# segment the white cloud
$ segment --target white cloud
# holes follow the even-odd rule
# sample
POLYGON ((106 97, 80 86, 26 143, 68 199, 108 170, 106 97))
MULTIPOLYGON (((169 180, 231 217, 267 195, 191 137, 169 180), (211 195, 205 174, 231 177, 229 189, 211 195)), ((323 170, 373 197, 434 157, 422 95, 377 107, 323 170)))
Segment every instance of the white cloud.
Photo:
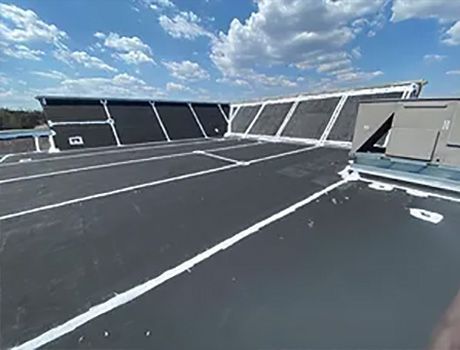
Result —
POLYGON ((393 15, 392 16, 392 20, 396 22, 414 18, 435 18, 444 22, 447 21, 457 21, 460 17, 460 2, 456 0, 394 0, 392 8, 393 15))
POLYGON ((394 0, 392 8, 392 20, 396 22, 414 18, 433 18, 438 20, 441 24, 450 26, 443 36, 443 43, 450 45, 460 45, 460 1, 456 0, 394 0))
POLYGON ((30 73, 32 74, 41 77, 56 80, 63 80, 68 79, 67 75, 66 75, 63 73, 55 70, 52 70, 48 71, 34 71, 30 73))
POLYGON ((0 39, 10 42, 20 43, 33 42, 43 42, 57 44, 62 40, 68 37, 64 31, 58 29, 55 25, 46 23, 39 18, 36 13, 31 10, 26 10, 11 4, 0 3, 0 39))
POLYGON ((106 35, 104 33, 100 32, 96 32, 94 35, 94 37, 98 38, 96 39, 100 39, 102 40, 106 38, 106 35))
POLYGON ((161 15, 159 18, 159 23, 164 30, 172 37, 178 39, 182 38, 184 39, 193 40, 199 37, 203 36, 211 38, 214 38, 214 35, 203 27, 200 23, 201 21, 199 17, 193 12, 180 12, 172 17, 165 15, 161 15))
POLYGON ((100 59, 94 56, 89 55, 86 51, 71 51, 64 49, 59 49, 54 52, 54 56, 59 60, 65 63, 70 65, 77 64, 81 65, 86 68, 91 69, 103 70, 110 72, 117 72, 117 69, 109 65, 100 59))
POLYGON ((152 56, 152 49, 138 37, 135 36, 131 37, 121 36, 116 33, 109 33, 108 35, 98 32, 93 35, 103 41, 104 46, 115 51, 112 56, 123 61, 128 64, 135 65, 143 63, 154 63, 152 56))
POLYGON ((13 96, 13 90, 4 90, 0 89, 0 98, 3 98, 13 96))
POLYGON ((182 84, 172 82, 168 82, 166 86, 166 90, 169 92, 190 92, 191 90, 189 87, 185 86, 182 84))
POLYGON ((176 7, 174 3, 172 1, 168 0, 144 0, 144 4, 145 2, 151 9, 156 11, 161 9, 168 8, 174 8, 176 7))
POLYGON ((352 27, 351 23, 357 19, 378 14, 381 8, 386 2, 385 0, 348 0, 336 1, 328 0, 324 1, 310 0, 258 0, 256 9, 244 23, 237 19, 233 20, 227 33, 220 33, 218 39, 213 42, 211 58, 224 75, 238 75, 240 70, 247 68, 252 68, 257 65, 296 64, 311 58, 312 54, 319 55, 336 51, 353 40, 356 35, 352 27))
MULTIPOLYGON (((115 33, 109 33, 109 35, 104 37, 105 38, 104 45, 109 48, 111 48, 117 51, 140 51, 151 52, 150 47, 146 44, 139 38, 135 36, 131 37, 120 36, 119 34, 115 33)), ((101 36, 102 33, 96 33, 95 35, 101 36)))
POLYGON ((445 55, 433 54, 426 54, 423 58, 424 62, 429 63, 433 63, 440 62, 446 59, 446 57, 445 55))
POLYGON ((460 21, 458 21, 446 32, 445 37, 443 40, 444 43, 451 46, 460 45, 460 21))
POLYGON ((34 50, 24 45, 20 44, 4 45, 0 42, 0 48, 2 48, 2 52, 4 55, 18 59, 40 61, 45 53, 40 50, 34 50))
POLYGON ((173 77, 180 80, 189 81, 195 81, 204 80, 209 78, 209 73, 205 70, 197 63, 186 60, 181 62, 163 62, 163 64, 168 70, 173 77))
POLYGON ((133 65, 137 65, 143 63, 154 63, 154 61, 152 57, 151 57, 147 54, 141 51, 129 51, 131 52, 121 53, 115 53, 114 52, 113 57, 117 58, 123 61, 128 64, 133 65))
POLYGON ((46 89, 41 93, 52 94, 63 94, 80 96, 95 97, 105 96, 110 97, 121 97, 154 98, 164 96, 164 92, 157 88, 149 85, 141 79, 137 78, 125 73, 109 78, 96 77, 62 80, 58 86, 46 89))
POLYGON ((0 74, 0 86, 5 86, 9 84, 10 80, 5 74, 1 73, 0 74))
POLYGON ((447 71, 446 74, 449 75, 460 75, 460 70, 450 70, 452 71, 447 71))

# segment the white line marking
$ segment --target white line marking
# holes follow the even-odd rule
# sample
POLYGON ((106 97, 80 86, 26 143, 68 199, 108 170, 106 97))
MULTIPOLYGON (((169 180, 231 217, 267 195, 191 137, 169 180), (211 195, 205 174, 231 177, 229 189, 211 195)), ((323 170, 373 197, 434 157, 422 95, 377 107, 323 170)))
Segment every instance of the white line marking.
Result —
POLYGON ((233 159, 217 155, 206 151, 198 150, 199 151, 194 151, 195 154, 203 155, 211 158, 216 159, 235 164, 241 165, 245 165, 248 163, 243 162, 233 159))
MULTIPOLYGON (((53 161, 89 157, 115 153, 118 154, 128 152, 132 152, 157 149, 177 147, 184 145, 192 145, 206 143, 215 142, 226 142, 222 141, 207 139, 199 138, 198 140, 187 142, 163 142, 162 144, 149 146, 126 148, 116 149, 112 149, 105 151, 85 153, 81 153, 72 155, 54 157, 50 158, 30 160, 32 161, 30 163, 53 161)), ((9 163, 2 166, 8 166, 17 165, 16 163, 9 163)), ((227 141, 231 141, 230 139, 227 141)))
POLYGON ((320 147, 318 146, 312 146, 310 147, 302 148, 287 152, 277 154, 257 159, 246 162, 250 165, 261 162, 274 159, 281 158, 287 156, 305 152, 311 150, 318 148, 320 147))
MULTIPOLYGON (((15 183, 16 182, 33 180, 41 178, 50 177, 75 173, 80 172, 95 170, 126 165, 141 163, 159 160, 169 159, 187 156, 192 155, 198 151, 188 151, 186 152, 176 153, 164 155, 148 157, 149 158, 134 159, 123 161, 101 164, 77 168, 73 168, 64 170, 60 170, 46 173, 42 173, 1 180, 0 181, 0 185, 15 183)), ((252 146, 252 144, 245 144, 241 145, 237 145, 217 148, 213 149, 209 149, 209 151, 219 151, 225 149, 235 149, 247 147, 252 146)))
POLYGON ((132 301, 147 293, 168 281, 185 272, 189 271, 194 267, 224 250, 229 248, 246 238, 258 232, 267 226, 291 214, 348 182, 348 179, 343 179, 335 183, 314 194, 251 226, 231 237, 221 242, 209 249, 184 262, 154 278, 121 293, 102 303, 92 307, 87 311, 44 333, 22 344, 11 349, 14 350, 24 350, 35 349, 45 345, 71 332, 98 317, 132 301))
POLYGON ((7 154, 3 156, 0 158, 0 163, 4 162, 4 161, 14 155, 15 154, 7 154))
MULTIPOLYGON (((148 183, 141 184, 101 193, 91 195, 48 205, 13 213, 0 216, 0 221, 2 221, 23 216, 34 213, 53 209, 91 200, 110 196, 128 192, 147 187, 151 187, 180 180, 225 170, 241 166, 241 164, 232 164, 226 166, 179 176, 155 181, 148 183)), ((303 152, 317 148, 316 146, 314 147, 306 148, 258 159, 248 164, 243 165, 247 165, 286 156, 303 152)))
POLYGON ((18 212, 0 216, 0 221, 21 217, 30 214, 49 210, 74 204, 96 199, 103 198, 128 192, 141 189, 160 185, 186 179, 200 176, 218 172, 233 168, 239 166, 235 164, 224 166, 182 175, 163 179, 137 185, 130 186, 106 192, 98 193, 53 204, 38 207, 18 212))

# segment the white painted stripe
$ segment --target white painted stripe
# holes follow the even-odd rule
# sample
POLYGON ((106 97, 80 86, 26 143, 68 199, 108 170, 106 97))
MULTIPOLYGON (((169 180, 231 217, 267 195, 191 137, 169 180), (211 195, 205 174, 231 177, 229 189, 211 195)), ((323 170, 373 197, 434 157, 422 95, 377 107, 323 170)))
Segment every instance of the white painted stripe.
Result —
MULTIPOLYGON (((186 152, 176 153, 164 155, 150 157, 138 159, 134 159, 123 161, 108 163, 76 168, 55 171, 46 173, 42 173, 1 180, 0 181, 0 185, 9 184, 22 181, 26 181, 55 176, 71 174, 75 173, 121 166, 147 162, 159 160, 170 159, 192 155, 198 151, 188 151, 186 152)), ((253 146, 250 144, 244 144, 242 145, 238 145, 209 149, 209 151, 217 151, 231 149, 236 149, 253 146)))
POLYGON ((248 237, 257 233, 262 229, 290 215, 299 209, 311 203, 348 182, 348 179, 343 179, 282 210, 251 226, 231 237, 221 242, 209 249, 201 253, 154 278, 123 292, 116 295, 103 303, 93 306, 89 310, 42 334, 24 343, 13 348, 12 350, 24 350, 35 349, 45 345, 73 331, 96 318, 122 306, 136 299, 172 279, 178 276, 217 254, 233 246, 248 237))
POLYGON ((250 142, 235 146, 227 146, 216 148, 210 149, 207 151, 222 151, 232 149, 240 148, 244 148, 256 146, 258 146, 264 145, 268 144, 260 141, 253 141, 255 142, 250 142))
POLYGON ((24 216, 30 214, 41 212, 74 204, 85 202, 96 199, 103 198, 142 189, 182 180, 218 172, 233 168, 239 166, 235 164, 224 166, 182 175, 168 178, 146 183, 126 187, 106 192, 94 194, 87 196, 56 203, 18 212, 0 216, 0 221, 3 221, 24 216))
POLYGON ((253 160, 246 162, 250 165, 265 161, 271 160, 284 157, 301 153, 309 151, 320 147, 318 146, 312 146, 310 147, 302 148, 287 152, 276 154, 269 156, 253 160))
MULTIPOLYGON (((215 141, 219 142, 232 141, 230 140, 220 141, 200 138, 198 139, 193 139, 196 141, 178 142, 172 142, 170 143, 164 142, 161 144, 157 144, 149 146, 137 147, 124 148, 120 149, 115 149, 111 148, 110 150, 102 151, 98 151, 86 153, 81 153, 70 155, 41 159, 35 159, 30 162, 33 163, 53 161, 90 157, 109 154, 117 154, 124 153, 141 151, 146 150, 169 148, 177 147, 185 145, 193 145, 213 142, 215 141)), ((9 163, 2 166, 12 166, 17 164, 13 163, 9 163)))
POLYGON ((235 164, 241 165, 245 165, 245 163, 237 160, 221 156, 205 151, 198 150, 198 151, 193 152, 196 154, 203 155, 211 158, 216 159, 235 164))
POLYGON ((6 160, 15 154, 7 154, 3 156, 0 158, 0 163, 4 162, 6 160))

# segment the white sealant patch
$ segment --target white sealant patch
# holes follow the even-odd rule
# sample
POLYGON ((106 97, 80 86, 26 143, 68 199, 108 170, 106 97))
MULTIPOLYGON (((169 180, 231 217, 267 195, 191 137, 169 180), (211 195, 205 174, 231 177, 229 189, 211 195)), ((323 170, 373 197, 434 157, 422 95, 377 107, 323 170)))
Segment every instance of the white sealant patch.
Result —
POLYGON ((390 192, 394 190, 394 186, 392 186, 392 185, 379 182, 373 182, 369 184, 368 187, 375 190, 384 191, 390 192))
POLYGON ((429 197, 429 193, 422 191, 414 189, 412 189, 408 188, 407 190, 406 188, 406 193, 409 195, 422 198, 427 198, 429 197))
POLYGON ((439 224, 444 218, 444 216, 438 213, 433 212, 422 209, 412 208, 410 208, 410 214, 414 217, 421 220, 429 222, 435 224, 439 224))
POLYGON ((361 180, 361 176, 360 175, 357 171, 353 170, 351 166, 349 165, 343 169, 343 170, 338 173, 342 178, 343 179, 349 181, 357 181, 361 180))

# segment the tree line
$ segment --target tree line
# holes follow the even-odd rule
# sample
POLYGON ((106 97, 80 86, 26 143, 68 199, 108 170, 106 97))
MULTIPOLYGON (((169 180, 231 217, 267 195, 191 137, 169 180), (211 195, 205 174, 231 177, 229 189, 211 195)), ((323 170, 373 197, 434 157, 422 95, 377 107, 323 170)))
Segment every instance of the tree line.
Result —
POLYGON ((5 108, 0 108, 0 130, 15 129, 32 129, 36 127, 41 125, 46 124, 45 117, 41 111, 30 111, 16 110, 12 110, 5 108))

